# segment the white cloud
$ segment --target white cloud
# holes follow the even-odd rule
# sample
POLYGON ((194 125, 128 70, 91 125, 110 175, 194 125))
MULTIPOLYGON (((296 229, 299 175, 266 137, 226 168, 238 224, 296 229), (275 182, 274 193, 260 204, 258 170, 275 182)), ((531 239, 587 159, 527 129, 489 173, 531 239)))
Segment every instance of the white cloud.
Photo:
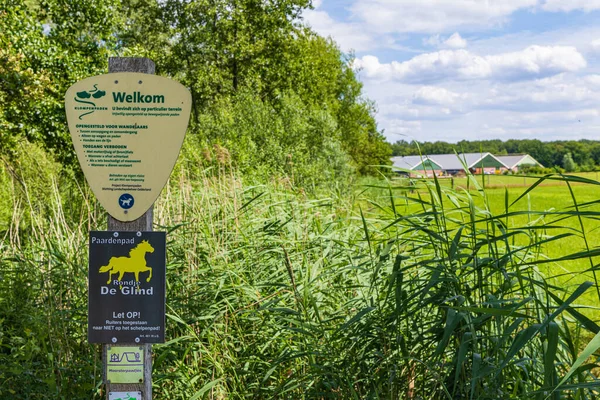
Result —
POLYGON ((455 49, 460 48, 464 48, 467 46, 467 42, 464 38, 463 39, 457 31, 449 37, 445 39, 442 39, 439 34, 433 35, 428 38, 423 40, 423 44, 440 48, 451 48, 455 49))
POLYGON ((392 82, 387 96, 382 91, 381 104, 378 109, 377 117, 382 127, 386 128, 386 133, 390 133, 390 127, 394 120, 393 132, 407 133, 415 130, 415 124, 409 124, 409 122, 427 123, 441 121, 458 120, 464 114, 463 109, 470 109, 465 105, 468 96, 442 87, 424 86, 413 92, 412 87, 392 82), (398 121, 404 121, 400 126, 398 121))
POLYGON ((597 138, 597 133, 600 129, 600 108, 597 101, 600 96, 600 74, 580 75, 565 73, 541 79, 508 83, 486 80, 467 85, 463 82, 444 82, 434 86, 416 86, 396 81, 390 81, 383 85, 379 82, 371 80, 365 81, 365 89, 379 105, 378 123, 390 141, 401 140, 446 140, 455 142, 464 139, 474 140, 484 138, 539 138, 545 140, 553 140, 573 138, 597 138), (415 125, 408 122, 420 123, 415 125))
POLYGON ((412 121, 419 120, 423 118, 419 109, 412 106, 406 102, 401 103, 390 103, 380 106, 378 114, 382 116, 392 116, 397 119, 401 119, 407 121, 412 121))
POLYGON ((542 9, 546 11, 557 12, 568 12, 576 10, 581 10, 587 12, 589 12, 600 9, 600 0, 546 0, 542 6, 542 9))
POLYGON ((333 37, 343 50, 355 49, 360 57, 355 62, 366 95, 378 104, 377 122, 389 140, 405 139, 457 141, 463 139, 492 138, 538 138, 544 140, 575 138, 596 138, 600 127, 600 107, 597 101, 600 96, 600 28, 592 24, 574 25, 566 22, 558 29, 547 25, 540 30, 549 12, 564 13, 575 11, 589 12, 600 9, 600 0, 317 0, 313 0, 314 9, 304 13, 305 20, 320 35, 333 37), (510 21, 518 10, 533 22, 530 30, 525 27, 516 32, 510 21))
POLYGON ((584 78, 585 83, 589 86, 594 87, 597 89, 600 89, 600 75, 596 74, 592 74, 587 76, 584 78))
POLYGON ((597 109, 583 109, 579 110, 576 110, 560 112, 535 112, 519 115, 519 119, 515 121, 523 126, 529 126, 544 125, 549 123, 558 124, 572 124, 577 123, 598 117, 600 113, 597 109))
POLYGON ((388 138, 393 136, 395 140, 399 140, 398 136, 409 136, 421 130, 422 126, 421 121, 408 121, 400 119, 391 119, 387 120, 384 120, 385 129, 385 133, 388 138))
POLYGON ((504 23, 507 17, 517 10, 535 6, 538 0, 424 0, 417 1, 410 0, 356 0, 351 9, 356 19, 362 20, 375 31, 379 32, 412 33, 439 33, 462 27, 488 27, 504 23))
POLYGON ((548 76, 554 75, 563 72, 571 72, 579 70, 586 67, 587 63, 583 56, 578 52, 576 48, 568 46, 531 46, 520 52, 507 53, 485 57, 493 68, 492 74, 498 79, 509 80, 514 80, 548 76))
POLYGON ((529 82, 525 82, 509 85, 497 85, 488 92, 476 106, 482 108, 501 110, 508 110, 520 112, 563 112, 591 108, 596 105, 600 87, 594 86, 592 82, 597 80, 595 75, 577 79, 568 79, 564 76, 560 75, 555 77, 529 82))
POLYGON ((447 47, 452 48, 465 48, 467 45, 467 41, 463 38, 462 38, 458 32, 456 32, 450 36, 444 43, 447 47))
POLYGON ((423 44, 427 46, 437 47, 441 47, 442 42, 441 38, 439 34, 436 34, 422 40, 423 44))
POLYGON ((467 97, 466 95, 453 92, 442 87, 427 86, 423 86, 413 94, 413 103, 417 104, 434 105, 447 105, 445 106, 455 105, 459 101, 467 97))
MULTIPOLYGON (((490 123, 492 129, 502 129, 507 133, 496 135, 501 138, 536 138, 546 140, 558 140, 586 138, 592 139, 596 139, 600 121, 600 112, 595 109, 583 109, 570 111, 536 112, 520 113, 516 114, 509 111, 484 111, 482 113, 490 123)), ((491 130, 485 132, 486 136, 490 137, 492 133, 491 130)))
POLYGON ((387 104, 380 107, 378 115, 383 118, 390 117, 405 121, 426 121, 430 120, 434 121, 451 119, 460 116, 461 114, 447 107, 426 106, 403 103, 397 103, 393 104, 387 104))
POLYGON ((362 69, 367 78, 386 80, 396 80, 411 83, 423 83, 439 81, 446 79, 456 79, 460 80, 481 78, 485 79, 491 75, 490 65, 481 57, 476 56, 464 50, 453 51, 449 50, 443 50, 438 52, 422 54, 404 62, 380 63, 377 57, 368 55, 361 58, 357 58, 354 63, 355 68, 362 69))
POLYGON ((505 81, 514 81, 541 78, 558 74, 564 72, 574 72, 586 67, 586 61, 576 48, 568 46, 531 46, 519 52, 504 53, 488 56, 478 56, 466 50, 443 50, 438 52, 422 54, 404 62, 380 63, 377 57, 369 55, 355 60, 354 67, 360 70, 367 78, 382 80, 395 80, 413 84, 426 83, 447 80, 468 80, 485 79, 505 81))
POLYGON ((367 33, 359 24, 351 23, 338 22, 331 18, 327 12, 318 10, 317 7, 320 3, 315 5, 315 10, 305 10, 303 14, 304 21, 315 31, 325 37, 331 36, 343 51, 356 50, 356 51, 371 50, 376 47, 373 36, 367 33))
POLYGON ((600 52, 600 39, 597 39, 590 42, 589 46, 590 46, 593 52, 600 52))

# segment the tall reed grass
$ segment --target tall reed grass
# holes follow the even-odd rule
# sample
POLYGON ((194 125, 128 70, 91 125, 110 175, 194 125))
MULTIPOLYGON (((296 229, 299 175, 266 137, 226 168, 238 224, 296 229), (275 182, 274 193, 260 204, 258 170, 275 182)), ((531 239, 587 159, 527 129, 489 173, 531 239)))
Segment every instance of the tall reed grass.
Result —
MULTIPOLYGON (((341 187, 308 194, 286 179, 252 185, 229 168, 204 169, 180 164, 155 208, 156 229, 168 230, 167 301, 167 343, 154 346, 154 391, 160 399, 509 399, 588 399, 598 398, 597 355, 600 327, 577 304, 582 294, 598 290, 594 278, 573 288, 556 284, 540 267, 576 259, 588 260, 590 274, 596 270, 598 247, 586 241, 587 228, 598 218, 597 202, 562 204, 551 210, 513 211, 515 202, 506 195, 504 211, 494 212, 479 181, 472 176, 472 191, 450 189, 431 179, 405 186, 389 180, 368 180, 352 188, 341 187), (566 237, 578 238, 582 248, 552 259, 544 250, 566 237), (578 228, 564 229, 566 219, 576 219, 578 228), (513 224, 522 215, 529 216, 526 223, 513 224)), ((56 178, 46 199, 24 198, 19 187, 12 191, 12 218, 0 246, 0 399, 85 399, 101 397, 99 348, 86 342, 87 230, 105 228, 101 211, 85 187, 56 178), (27 223, 18 222, 28 208, 27 223)), ((566 176, 549 178, 597 186, 599 182, 566 176)))

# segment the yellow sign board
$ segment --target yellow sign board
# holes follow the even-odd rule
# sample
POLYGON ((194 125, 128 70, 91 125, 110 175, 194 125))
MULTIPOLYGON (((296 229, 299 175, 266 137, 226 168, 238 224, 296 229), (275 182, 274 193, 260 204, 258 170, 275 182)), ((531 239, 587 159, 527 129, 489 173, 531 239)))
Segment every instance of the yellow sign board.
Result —
POLYGON ((183 85, 167 78, 148 74, 123 72, 96 76, 77 82, 68 89, 65 98, 65 106, 70 133, 82 169, 91 188, 101 204, 111 216, 121 221, 133 221, 145 213, 155 201, 168 179, 177 159, 188 125, 191 108, 191 95, 183 85))
POLYGON ((106 380, 112 384, 117 383, 143 383, 144 361, 144 352, 143 347, 133 346, 107 346, 107 352, 106 375, 106 380))

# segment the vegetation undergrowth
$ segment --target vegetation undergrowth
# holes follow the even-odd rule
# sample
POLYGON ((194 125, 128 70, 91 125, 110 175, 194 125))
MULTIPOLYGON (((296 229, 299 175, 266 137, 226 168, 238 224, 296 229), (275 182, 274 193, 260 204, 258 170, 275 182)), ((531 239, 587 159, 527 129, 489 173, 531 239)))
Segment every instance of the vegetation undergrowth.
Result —
MULTIPOLYGON (((581 295, 599 290, 594 276, 598 249, 586 239, 588 222, 598 217, 594 202, 564 204, 551 210, 515 209, 515 205, 542 186, 533 186, 516 199, 506 195, 503 208, 491 207, 485 188, 472 176, 471 191, 442 187, 436 179, 405 186, 392 181, 371 179, 349 187, 302 189, 289 177, 256 184, 227 164, 204 165, 184 156, 155 207, 156 229, 168 231, 167 298, 167 343, 154 346, 154 395, 160 399, 239 399, 243 398, 314 399, 582 399, 598 397, 596 375, 599 325, 580 309, 581 295), (575 259, 587 260, 591 279, 573 287, 556 284, 542 267, 575 259), (567 237, 579 238, 581 249, 550 258, 545 250, 567 237)), ((86 187, 52 169, 34 172, 14 166, 1 177, 7 180, 9 209, 0 213, 11 217, 1 222, 0 269, 0 399, 88 399, 102 396, 99 347, 86 343, 87 230, 106 228, 103 214, 86 187), (48 186, 33 186, 40 179, 47 179, 48 186)), ((599 182, 573 176, 556 176, 568 185, 575 182, 596 187, 599 182)))

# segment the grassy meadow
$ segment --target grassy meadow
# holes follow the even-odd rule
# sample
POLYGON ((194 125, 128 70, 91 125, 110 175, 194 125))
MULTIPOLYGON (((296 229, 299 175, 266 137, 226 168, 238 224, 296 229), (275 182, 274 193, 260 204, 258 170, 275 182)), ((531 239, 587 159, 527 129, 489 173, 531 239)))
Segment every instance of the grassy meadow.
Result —
MULTIPOLYGON (((600 223, 598 219, 599 203, 598 188, 598 172, 572 173, 573 181, 556 176, 541 180, 538 176, 492 175, 454 178, 452 184, 449 178, 439 179, 439 185, 446 188, 454 187, 458 191, 485 189, 485 204, 494 215, 500 215, 508 213, 507 223, 513 226, 534 225, 548 226, 547 233, 570 233, 567 237, 552 241, 551 245, 544 246, 543 254, 550 259, 556 259, 573 253, 599 247, 600 239, 600 223), (567 214, 578 210, 582 211, 581 218, 567 214), (536 189, 529 191, 534 184, 536 189)), ((554 283, 571 287, 578 285, 587 280, 596 281, 593 268, 598 262, 597 258, 583 259, 563 260, 559 263, 550 263, 542 268, 546 276, 554 283)), ((583 312, 600 322, 600 313, 594 308, 598 306, 600 297, 597 292, 589 291, 581 297, 580 302, 593 308, 583 312)), ((514 243, 524 244, 530 239, 524 236, 516 239, 514 243)), ((479 206, 483 206, 483 200, 480 198, 475 200, 479 206)))
MULTIPOLYGON (((600 221, 598 220, 599 204, 599 186, 572 182, 570 189, 565 182, 557 182, 545 182, 517 201, 510 209, 514 212, 518 211, 525 212, 530 211, 547 212, 537 215, 525 214, 511 217, 512 223, 516 225, 542 222, 549 227, 548 232, 552 229, 553 234, 564 233, 572 234, 544 247, 544 255, 550 259, 556 259, 578 252, 584 252, 590 249, 597 249, 600 242, 600 221), (582 212, 581 219, 577 216, 572 216, 568 214, 578 210, 582 212)), ((567 287, 573 287, 580 284, 586 280, 596 281, 595 270, 600 258, 593 257, 589 259, 566 260, 550 263, 543 268, 544 274, 557 284, 567 287)), ((488 189, 487 192, 494 211, 500 213, 504 208, 505 191, 501 189, 488 189)), ((582 296, 580 303, 594 307, 598 307, 600 300, 598 292, 590 291, 582 296)), ((509 202, 515 201, 524 192, 526 188, 508 187, 509 202)), ((596 308, 585 312, 596 321, 600 321, 600 314, 596 308)), ((595 173, 575 174, 595 180, 595 173)))
MULTIPOLYGON (((386 178, 308 189, 285 177, 259 182, 240 175, 228 164, 207 167, 193 157, 183 156, 155 207, 155 229, 168 231, 167 284, 167 343, 154 346, 154 393, 160 399, 589 399, 598 397, 597 355, 599 327, 593 302, 598 298, 593 271, 596 262, 597 182, 563 176, 559 186, 479 190, 474 176, 469 190, 447 187, 434 180, 423 180, 414 185, 386 178)), ((0 399, 87 399, 102 397, 100 348, 86 342, 87 231, 106 228, 105 215, 86 186, 55 169, 33 153, 24 156, 22 165, 2 169, 2 240, 0 248, 0 399)))

